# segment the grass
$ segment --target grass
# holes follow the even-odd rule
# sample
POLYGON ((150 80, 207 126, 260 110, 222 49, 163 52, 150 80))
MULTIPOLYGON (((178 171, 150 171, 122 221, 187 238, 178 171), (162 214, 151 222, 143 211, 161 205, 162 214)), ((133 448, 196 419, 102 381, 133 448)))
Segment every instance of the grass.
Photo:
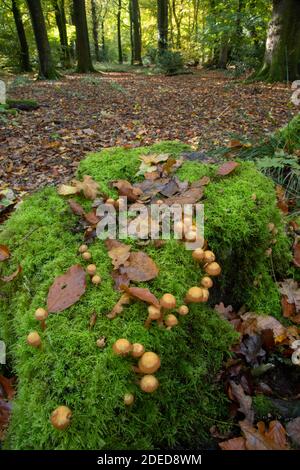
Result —
MULTIPOLYGON (((14 403, 13 415, 5 445, 7 449, 101 449, 203 448, 208 445, 210 427, 220 421, 227 421, 227 399, 215 377, 237 336, 228 323, 220 319, 212 307, 201 304, 193 305, 188 316, 181 319, 178 327, 170 331, 153 326, 148 332, 143 325, 148 313, 146 306, 138 301, 126 307, 123 314, 114 320, 108 320, 106 316, 120 296, 113 288, 110 259, 102 241, 98 240, 91 245, 90 251, 103 279, 99 288, 89 284, 85 294, 79 302, 62 313, 49 315, 46 332, 41 332, 33 316, 35 309, 45 304, 48 291, 55 277, 62 274, 73 264, 81 262, 77 250, 83 239, 77 218, 71 213, 65 200, 58 196, 54 188, 47 188, 26 199, 2 228, 0 243, 9 245, 13 256, 2 268, 2 275, 11 272, 21 262, 23 274, 12 283, 2 286, 0 329, 0 337, 6 341, 9 361, 18 379, 18 393, 14 403), (139 391, 130 359, 115 357, 111 345, 120 337, 144 344, 147 350, 153 350, 161 356, 162 367, 157 374, 161 386, 152 396, 139 391), (73 418, 71 426, 64 432, 54 430, 49 421, 50 413, 60 404, 72 408, 73 418), (34 350, 26 344, 26 335, 33 330, 39 330, 43 343, 42 350, 34 350), (123 394, 133 392, 136 398, 134 405, 127 409, 123 404, 123 394), (96 346, 96 339, 104 335, 108 345, 101 351, 96 346), (94 311, 98 316, 94 329, 89 329, 89 319, 94 311)), ((235 173, 223 179, 215 177, 215 167, 187 161, 178 172, 179 179, 193 181, 207 174, 214 180, 207 187, 205 197, 206 235, 223 268, 223 274, 212 291, 211 306, 216 302, 247 303, 250 309, 258 308, 259 313, 276 313, 280 307, 279 296, 271 273, 287 268, 287 243, 280 214, 277 209, 272 182, 258 172, 252 163, 243 163, 235 173), (272 262, 263 253, 270 243, 270 236, 266 226, 272 220, 279 230, 278 241, 273 250, 272 262), (255 289, 253 282, 259 272, 262 276, 261 285, 255 289)), ((110 149, 89 156, 80 163, 78 177, 88 174, 98 181, 102 190, 113 196, 117 193, 109 185, 111 180, 122 178, 134 181, 141 153, 170 153, 176 156, 188 148, 183 144, 166 142, 146 148, 132 149, 110 149)), ((170 240, 159 251, 150 245, 143 248, 159 266, 160 274, 155 280, 139 286, 146 286, 159 297, 166 292, 172 292, 180 305, 188 287, 198 283, 202 273, 184 246, 170 240)), ((131 241, 134 250, 139 248, 131 241)))

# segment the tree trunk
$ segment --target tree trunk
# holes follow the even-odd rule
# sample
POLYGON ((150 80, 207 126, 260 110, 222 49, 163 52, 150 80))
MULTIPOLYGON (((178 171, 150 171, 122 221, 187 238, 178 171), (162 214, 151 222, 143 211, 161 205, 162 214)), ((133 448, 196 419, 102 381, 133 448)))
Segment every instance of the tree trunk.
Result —
POLYGON ((176 26, 177 32, 176 46, 179 50, 181 47, 181 21, 178 16, 177 13, 176 6, 177 8, 176 0, 172 0, 172 6, 173 14, 176 26))
POLYGON ((167 50, 168 46, 168 0, 157 0, 158 12, 157 16, 158 20, 158 47, 159 53, 163 52, 163 51, 167 50))
POLYGON ((29 54, 29 50, 22 19, 22 16, 17 3, 17 0, 12 0, 12 10, 15 22, 17 32, 20 45, 20 71, 28 72, 32 70, 31 67, 29 54))
POLYGON ((91 0, 91 11, 92 15, 93 33, 93 39, 94 43, 95 57, 96 61, 100 62, 101 59, 100 54, 99 44, 98 33, 98 18, 97 11, 96 0, 91 0))
POLYGON ((52 0, 53 7, 54 7, 56 22, 59 31, 60 41, 62 53, 62 61, 65 68, 69 68, 71 65, 71 55, 68 40, 66 24, 65 5, 65 0, 52 0))
POLYGON ((26 0, 30 14, 37 47, 38 51, 39 61, 39 79, 56 79, 58 75, 55 69, 53 61, 49 42, 43 13, 41 4, 41 0, 26 0))
POLYGON ((272 82, 279 81, 293 81, 299 78, 300 74, 300 4, 299 0, 273 0, 273 10, 272 19, 269 26, 266 47, 264 63, 260 72, 258 73, 257 78, 272 82))
POLYGON ((229 46, 227 38, 223 38, 221 44, 219 52, 219 57, 217 66, 221 69, 226 69, 227 64, 228 62, 229 50, 229 46))
POLYGON ((140 11, 139 4, 139 0, 130 0, 130 11, 132 38, 132 58, 133 64, 142 65, 142 45, 141 26, 140 11))
POLYGON ((118 51, 119 63, 122 64, 123 62, 122 42, 121 35, 121 14, 122 4, 122 0, 118 0, 117 22, 117 35, 118 47, 118 51))
POLYGON ((106 47, 105 34, 105 30, 104 26, 105 24, 103 19, 102 18, 101 25, 101 29, 102 43, 101 48, 102 46, 102 60, 105 62, 107 58, 106 57, 106 47))
POLYGON ((73 4, 74 18, 76 30, 76 47, 78 63, 77 68, 78 73, 86 73, 95 71, 93 67, 91 58, 89 40, 87 22, 86 15, 85 0, 73 0, 73 4))

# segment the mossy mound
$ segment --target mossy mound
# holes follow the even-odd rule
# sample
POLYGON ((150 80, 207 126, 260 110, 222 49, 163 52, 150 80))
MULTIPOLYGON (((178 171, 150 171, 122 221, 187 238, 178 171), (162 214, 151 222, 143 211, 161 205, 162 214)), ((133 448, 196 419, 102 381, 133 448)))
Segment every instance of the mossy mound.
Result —
MULTIPOLYGON (((104 282, 98 287, 89 285, 85 294, 79 302, 62 313, 49 315, 46 331, 41 333, 44 348, 35 351, 25 343, 29 331, 39 329, 33 315, 36 308, 44 306, 48 291, 54 279, 80 260, 77 253, 82 236, 77 217, 72 214, 65 200, 58 196, 54 188, 48 188, 27 199, 4 226, 0 235, 0 243, 9 245, 13 256, 3 269, 3 274, 10 273, 19 262, 24 272, 15 281, 4 286, 0 302, 0 336, 7 342, 10 361, 18 377, 18 392, 15 400, 12 419, 5 446, 12 449, 120 449, 191 448, 203 446, 209 437, 208 430, 214 423, 227 418, 226 397, 214 378, 236 337, 229 324, 221 320, 211 307, 200 304, 192 306, 188 316, 180 319, 180 325, 169 332, 154 326, 148 331, 142 326, 148 314, 145 304, 138 302, 126 307, 122 315, 111 321, 106 316, 120 296, 113 288, 110 259, 102 241, 95 241, 90 249, 104 282), (148 395, 140 391, 131 368, 132 360, 114 356, 111 346, 120 337, 144 344, 147 350, 153 350, 161 356, 162 367, 157 373, 161 386, 154 394, 148 395), (53 429, 49 420, 51 412, 59 405, 68 405, 73 411, 72 425, 64 432, 53 429), (128 408, 123 405, 123 394, 131 391, 136 397, 134 405, 128 408), (102 350, 97 348, 96 341, 101 335, 107 337, 107 346, 102 350), (98 315, 94 329, 88 328, 92 312, 98 315)), ((206 237, 223 267, 223 274, 212 292, 212 302, 226 300, 236 304, 247 303, 249 308, 268 313, 279 311, 279 296, 271 273, 286 269, 288 249, 280 214, 277 210, 273 183, 257 172, 252 164, 244 163, 230 176, 213 180, 205 190, 206 237), (265 257, 265 251, 270 245, 271 237, 266 224, 271 221, 276 224, 278 232, 272 258, 265 257), (252 283, 259 276, 259 285, 255 288, 252 283)), ((198 284, 201 272, 184 245, 170 240, 159 250, 149 246, 143 248, 159 266, 160 274, 156 279, 140 286, 146 286, 159 297, 166 292, 174 293, 180 305, 188 287, 198 284)), ((111 149, 89 156, 81 163, 78 177, 89 173, 100 185, 102 190, 112 195, 117 194, 108 186, 111 180, 122 178, 134 182, 140 154, 167 152, 177 155, 188 148, 180 143, 164 143, 150 147, 131 150, 111 149)), ((195 180, 205 175, 214 177, 215 167, 187 161, 177 173, 182 180, 195 180)))

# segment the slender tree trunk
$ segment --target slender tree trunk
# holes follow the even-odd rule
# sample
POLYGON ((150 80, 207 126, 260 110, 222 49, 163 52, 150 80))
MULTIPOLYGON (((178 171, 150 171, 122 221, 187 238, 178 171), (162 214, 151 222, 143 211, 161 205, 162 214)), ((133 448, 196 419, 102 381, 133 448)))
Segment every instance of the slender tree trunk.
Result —
POLYGON ((158 12, 158 47, 159 53, 161 53, 166 50, 167 50, 168 46, 168 0, 157 0, 158 12))
POLYGON ((219 52, 219 57, 217 67, 225 70, 228 62, 229 50, 229 45, 227 37, 223 36, 219 52))
POLYGON ((71 65, 71 55, 68 40, 66 23, 65 6, 65 0, 52 0, 53 7, 54 7, 56 22, 59 31, 60 41, 62 53, 62 60, 64 67, 69 68, 71 65))
POLYGON ((141 26, 140 11, 139 4, 139 0, 130 0, 130 11, 132 39, 132 54, 133 64, 142 65, 142 43, 141 26))
POLYGON ((25 32, 21 13, 18 6, 17 0, 12 0, 12 10, 16 27, 17 32, 20 45, 20 71, 28 72, 32 70, 31 68, 28 45, 25 32))
POLYGON ((169 39, 171 47, 172 48, 174 48, 174 35, 173 20, 172 7, 171 0, 168 0, 168 4, 169 18, 169 27, 170 31, 169 38, 171 39, 169 39))
POLYGON ((105 26, 104 19, 102 19, 101 24, 101 29, 102 45, 101 44, 102 50, 102 57, 103 61, 106 61, 106 49, 105 32, 105 26))
POLYGON ((118 50, 118 59, 120 64, 124 63, 123 62, 122 42, 121 33, 121 16, 122 4, 122 0, 118 0, 117 22, 117 32, 118 50))
POLYGON ((95 71, 93 67, 91 58, 89 40, 87 22, 86 15, 85 0, 73 0, 73 4, 74 18, 76 29, 76 46, 78 63, 77 68, 78 73, 86 73, 95 71))
POLYGON ((94 45, 95 57, 96 61, 100 62, 101 59, 100 56, 99 42, 98 35, 98 19, 96 2, 95 0, 91 0, 92 23, 93 25, 93 37, 94 45))
POLYGON ((177 13, 177 7, 176 0, 172 0, 172 6, 173 14, 176 26, 177 32, 176 48, 177 47, 179 50, 181 47, 181 21, 178 16, 177 13))
POLYGON ((46 26, 41 4, 41 0, 26 0, 30 14, 34 33, 39 57, 39 79, 55 79, 58 75, 55 69, 51 53, 51 51, 47 33, 46 26))

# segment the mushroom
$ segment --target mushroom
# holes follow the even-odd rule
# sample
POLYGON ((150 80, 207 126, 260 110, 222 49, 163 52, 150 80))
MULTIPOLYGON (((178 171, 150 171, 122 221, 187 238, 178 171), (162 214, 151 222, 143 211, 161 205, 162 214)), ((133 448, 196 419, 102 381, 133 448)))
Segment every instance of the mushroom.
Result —
POLYGON ((213 282, 211 278, 207 276, 206 276, 204 277, 203 277, 200 283, 201 283, 201 286, 207 289, 211 288, 213 286, 213 282))
POLYGON ((101 282, 101 277, 98 275, 94 275, 92 278, 92 283, 95 285, 99 285, 101 282))
POLYGON ((106 344, 106 338, 105 336, 101 336, 101 337, 97 339, 96 344, 98 348, 103 349, 105 348, 106 344))
POLYGON ((38 332, 36 331, 34 331, 30 333, 29 334, 27 337, 27 343, 31 346, 35 348, 39 348, 41 345, 42 344, 40 336, 38 332))
POLYGON ((292 362, 295 366, 296 365, 300 366, 300 348, 295 351, 294 352, 292 355, 292 362))
POLYGON ((132 393, 126 393, 124 396, 123 401, 124 399, 124 404, 127 406, 131 406, 134 402, 135 397, 134 396, 132 393))
POLYGON ((35 319, 38 321, 40 321, 42 330, 44 331, 46 327, 46 325, 45 320, 46 320, 48 316, 48 312, 44 309, 42 308, 38 308, 35 312, 35 319))
POLYGON ((216 276, 220 275, 221 271, 221 268, 219 264, 215 262, 213 262, 206 265, 205 268, 206 273, 210 276, 216 276))
POLYGON ((207 302, 209 298, 209 290, 205 288, 202 289, 202 294, 203 298, 202 300, 203 302, 207 302))
POLYGON ((270 222, 267 226, 269 231, 272 232, 275 228, 275 224, 271 222, 271 224, 270 222))
POLYGON ((145 322, 145 327, 148 328, 151 326, 152 321, 159 320, 160 320, 161 316, 161 310, 153 305, 150 305, 148 308, 148 317, 146 321, 145 322))
POLYGON ((81 254, 88 251, 88 246, 84 244, 80 246, 78 251, 80 252, 78 253, 82 253, 81 254))
POLYGON ((178 320, 176 316, 172 314, 168 314, 165 320, 165 324, 166 324, 168 330, 172 329, 174 326, 178 325, 178 320))
POLYGON ((265 254, 268 258, 269 257, 272 255, 272 250, 273 252, 272 248, 268 248, 265 252, 265 254))
POLYGON ((112 347, 115 354, 122 356, 128 355, 130 353, 132 346, 130 342, 126 339, 123 338, 119 339, 113 344, 113 347, 112 347))
POLYGON ((145 350, 144 346, 142 344, 138 343, 133 343, 132 346, 131 354, 134 358, 138 358, 142 356, 144 354, 145 350))
POLYGON ((115 205, 116 201, 112 198, 108 198, 105 202, 105 204, 108 204, 115 205))
POLYGON ((141 379, 140 384, 140 386, 141 390, 147 393, 152 393, 157 390, 157 389, 159 386, 159 382, 157 378, 155 376, 151 375, 146 375, 141 379))
POLYGON ((185 239, 190 242, 192 242, 196 241, 197 237, 197 232, 193 230, 189 230, 185 235, 185 239))
POLYGON ((151 374, 157 371, 160 367, 161 363, 160 358, 156 353, 152 352, 147 352, 143 354, 139 360, 138 365, 139 372, 146 374, 151 374))
POLYGON ((87 261, 91 259, 92 257, 91 253, 87 251, 86 250, 83 254, 82 252, 82 258, 87 261))
POLYGON ((94 276, 96 274, 97 268, 95 264, 91 264, 87 266, 86 270, 87 274, 91 275, 89 276, 94 276))
POLYGON ((197 248, 197 249, 193 251, 192 255, 193 259, 197 261, 198 262, 199 262, 203 261, 204 257, 204 250, 201 248, 197 248))
POLYGON ((57 429, 62 430, 66 429, 70 424, 71 423, 72 413, 70 409, 66 406, 60 406, 57 408, 52 412, 50 420, 51 420, 51 424, 57 429))
POLYGON ((198 303, 203 301, 203 289, 197 286, 194 286, 188 290, 185 301, 188 303, 198 303))
POLYGON ((174 296, 171 294, 168 293, 164 294, 160 300, 160 304, 162 308, 166 309, 166 310, 175 308, 176 304, 176 300, 174 296))
POLYGON ((180 314, 178 315, 185 316, 189 313, 189 308, 185 305, 183 305, 179 307, 177 311, 180 314))
POLYGON ((215 261, 215 254, 211 251, 207 250, 205 251, 204 252, 204 257, 203 259, 204 263, 211 263, 215 261))

